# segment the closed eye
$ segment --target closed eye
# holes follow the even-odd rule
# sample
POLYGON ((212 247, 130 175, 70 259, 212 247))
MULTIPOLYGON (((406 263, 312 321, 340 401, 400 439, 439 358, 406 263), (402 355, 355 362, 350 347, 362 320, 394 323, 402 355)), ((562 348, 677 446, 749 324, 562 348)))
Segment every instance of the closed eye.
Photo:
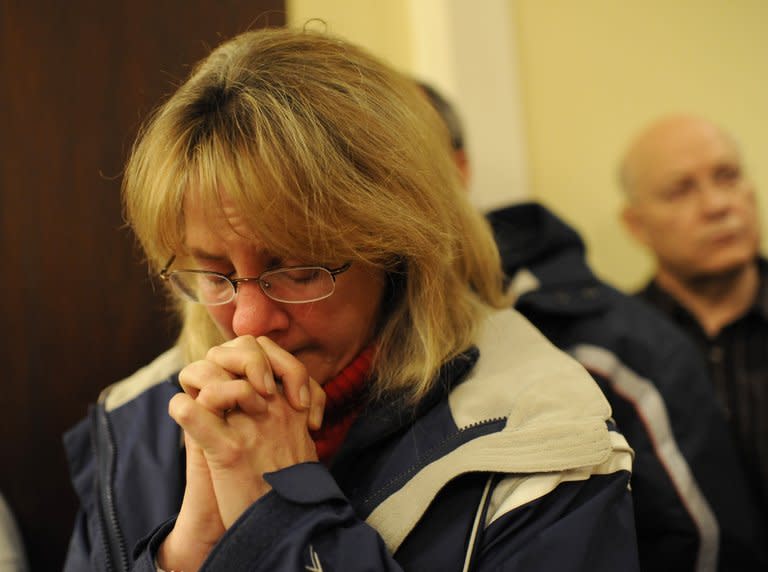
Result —
POLYGON ((741 170, 739 167, 731 165, 720 165, 715 170, 712 176, 715 183, 719 186, 731 187, 741 179, 741 170))

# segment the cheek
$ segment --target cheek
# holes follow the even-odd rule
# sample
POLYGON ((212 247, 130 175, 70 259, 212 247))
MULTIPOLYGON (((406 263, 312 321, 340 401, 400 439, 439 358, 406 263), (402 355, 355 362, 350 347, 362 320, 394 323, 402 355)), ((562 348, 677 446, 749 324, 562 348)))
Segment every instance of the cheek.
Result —
POLYGON ((357 332, 361 329, 360 323, 363 319, 359 312, 345 304, 330 304, 324 307, 309 305, 305 307, 298 307, 294 309, 293 318, 294 324, 308 336, 319 342, 326 347, 343 347, 359 336, 357 332))
POLYGON ((322 312, 308 313, 302 317, 301 324, 304 330, 315 338, 322 341, 324 346, 332 351, 345 353, 353 349, 360 349, 369 342, 375 331, 377 320, 376 306, 360 299, 346 299, 339 297, 338 302, 322 312))
POLYGON ((660 240, 666 240, 677 235, 690 225, 690 218, 684 210, 668 208, 666 211, 655 213, 646 226, 652 238, 660 240))
POLYGON ((667 212, 654 218, 652 223, 646 226, 648 240, 653 250, 664 253, 669 256, 686 251, 690 248, 697 248, 695 237, 697 224, 695 220, 685 211, 667 212))
POLYGON ((758 212, 755 195, 752 193, 748 193, 741 202, 740 201, 738 206, 745 220, 749 222, 753 226, 758 226, 758 212))
POLYGON ((669 214, 666 221, 664 222, 664 226, 667 230, 667 235, 675 237, 688 236, 699 223, 699 218, 693 208, 682 208, 678 211, 674 211, 669 214))

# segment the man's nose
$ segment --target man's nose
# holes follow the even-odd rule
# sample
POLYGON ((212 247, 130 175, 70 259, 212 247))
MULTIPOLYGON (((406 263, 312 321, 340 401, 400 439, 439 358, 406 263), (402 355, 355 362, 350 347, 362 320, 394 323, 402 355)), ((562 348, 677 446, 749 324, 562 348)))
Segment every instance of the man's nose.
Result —
POLYGON ((700 202, 705 213, 711 215, 716 215, 727 210, 731 207, 732 199, 734 193, 732 189, 724 188, 711 181, 703 184, 700 190, 700 202))
POLYGON ((238 285, 237 295, 234 301, 235 309, 232 320, 232 329, 237 336, 248 335, 258 336, 266 335, 287 329, 290 323, 290 317, 282 305, 268 297, 261 288, 257 281, 245 282, 238 285))

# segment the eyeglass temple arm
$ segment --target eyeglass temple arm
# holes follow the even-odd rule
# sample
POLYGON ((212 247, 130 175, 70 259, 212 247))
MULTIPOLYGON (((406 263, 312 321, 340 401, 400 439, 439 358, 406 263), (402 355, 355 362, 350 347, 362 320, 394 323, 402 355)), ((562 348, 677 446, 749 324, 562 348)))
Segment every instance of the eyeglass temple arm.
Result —
POLYGON ((173 254, 160 271, 159 274, 162 279, 168 279, 168 270, 175 260, 175 254, 173 254))
POLYGON ((347 262, 340 267, 335 269, 327 269, 331 275, 335 278, 336 275, 347 271, 350 267, 351 266, 351 262, 347 262))

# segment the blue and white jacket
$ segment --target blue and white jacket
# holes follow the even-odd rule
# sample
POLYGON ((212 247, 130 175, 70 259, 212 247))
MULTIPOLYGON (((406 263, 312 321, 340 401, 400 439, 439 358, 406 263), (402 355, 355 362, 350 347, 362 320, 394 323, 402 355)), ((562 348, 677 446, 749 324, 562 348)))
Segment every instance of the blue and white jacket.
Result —
POLYGON ((518 295, 516 307, 558 347, 570 353, 593 375, 610 403, 616 424, 635 452, 632 483, 641 569, 656 572, 768 570, 768 529, 747 481, 703 360, 688 338, 655 309, 601 282, 586 265, 584 244, 576 232, 539 203, 526 203, 496 210, 487 215, 497 239, 505 272, 512 278, 511 286, 518 295))
MULTIPOLYGON (((610 407, 595 383, 578 363, 555 348, 515 310, 505 310, 490 317, 476 346, 444 366, 431 394, 412 409, 395 400, 372 403, 355 423, 330 469, 318 463, 305 463, 265 475, 273 489, 251 506, 220 540, 205 562, 202 570, 325 571, 347 572, 413 570, 633 571, 638 569, 634 521, 629 485, 632 452, 623 437, 610 429, 610 407)), ((87 418, 65 436, 74 486, 82 502, 64 570, 70 571, 103 570, 154 570, 154 555, 177 515, 183 492, 184 459, 179 427, 166 415, 168 399, 179 390, 174 375, 182 365, 177 350, 171 350, 131 377, 107 389, 87 418)))

